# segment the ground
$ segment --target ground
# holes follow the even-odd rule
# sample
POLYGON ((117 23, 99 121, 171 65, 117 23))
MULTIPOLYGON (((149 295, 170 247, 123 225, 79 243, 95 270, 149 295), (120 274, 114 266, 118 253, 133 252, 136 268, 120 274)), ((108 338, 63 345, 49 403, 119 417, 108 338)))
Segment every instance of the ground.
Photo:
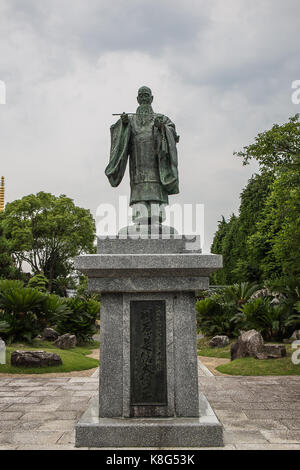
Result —
MULTIPOLYGON (((211 376, 199 359, 199 390, 204 392, 224 428, 225 449, 300 449, 300 376, 260 377, 211 376)), ((42 375, 31 377, 0 377, 0 449, 74 449, 74 425, 86 409, 91 398, 98 393, 98 376, 97 371, 90 377, 46 377, 42 375)))

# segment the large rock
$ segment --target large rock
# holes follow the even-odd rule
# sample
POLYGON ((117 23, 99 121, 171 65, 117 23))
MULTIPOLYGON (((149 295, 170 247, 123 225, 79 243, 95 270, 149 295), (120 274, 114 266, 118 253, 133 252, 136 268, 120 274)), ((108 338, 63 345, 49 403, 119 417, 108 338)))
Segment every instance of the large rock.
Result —
POLYGON ((260 333, 253 329, 242 333, 238 338, 237 342, 231 346, 231 360, 232 360, 244 357, 254 357, 260 359, 266 358, 264 351, 264 342, 262 337, 260 333))
POLYGON ((274 359, 284 357, 286 356, 286 347, 282 345, 274 344, 269 344, 264 346, 264 353, 267 357, 271 359, 272 358, 274 359))
POLYGON ((291 340, 300 340, 300 330, 295 330, 291 337, 291 340))
POLYGON ((54 343, 54 345, 61 349, 68 349, 76 347, 77 342, 76 337, 75 335, 72 335, 68 333, 67 333, 63 335, 58 337, 58 338, 54 343))
POLYGON ((11 359, 11 365, 19 367, 40 367, 57 366, 62 364, 62 360, 58 354, 41 351, 23 351, 17 350, 12 352, 11 359))
POLYGON ((244 357, 253 357, 257 359, 275 359, 287 356, 286 355, 286 349, 284 345, 271 344, 265 345, 262 337, 260 333, 255 330, 251 330, 242 333, 238 338, 237 342, 231 346, 231 360, 232 360, 244 357))
POLYGON ((215 347, 219 347, 219 348, 227 346, 229 343, 229 338, 225 335, 218 335, 214 337, 213 337, 209 343, 209 346, 213 348, 215 347))
POLYGON ((48 341, 55 341, 59 336, 58 332, 55 329, 51 328, 45 328, 43 331, 42 335, 42 339, 48 341))

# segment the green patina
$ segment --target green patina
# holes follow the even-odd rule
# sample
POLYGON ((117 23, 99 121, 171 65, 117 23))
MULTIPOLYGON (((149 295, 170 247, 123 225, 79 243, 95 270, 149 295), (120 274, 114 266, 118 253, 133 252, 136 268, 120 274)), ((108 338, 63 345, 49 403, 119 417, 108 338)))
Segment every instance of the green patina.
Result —
POLYGON ((153 98, 151 91, 148 87, 141 87, 138 91, 137 100, 139 104, 136 114, 130 114, 123 113, 120 118, 111 128, 111 145, 110 160, 105 173, 113 187, 118 186, 123 179, 129 157, 130 184, 131 188, 130 205, 141 203, 148 205, 152 203, 161 204, 168 204, 168 195, 179 193, 178 179, 177 152, 176 144, 179 140, 174 123, 165 115, 154 113, 151 105, 153 98))

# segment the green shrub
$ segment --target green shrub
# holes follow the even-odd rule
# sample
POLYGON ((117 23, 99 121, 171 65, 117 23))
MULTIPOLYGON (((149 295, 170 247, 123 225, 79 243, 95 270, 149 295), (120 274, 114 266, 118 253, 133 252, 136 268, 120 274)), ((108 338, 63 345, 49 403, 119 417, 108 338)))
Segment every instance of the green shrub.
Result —
POLYGON ((95 323, 100 307, 100 303, 93 299, 85 299, 77 297, 73 298, 69 298, 65 300, 68 309, 58 315, 57 318, 56 329, 61 334, 70 333, 76 335, 79 344, 84 342, 91 341, 93 336, 97 331, 95 323))
POLYGON ((225 334, 231 336, 233 333, 233 329, 230 321, 231 317, 231 313, 230 309, 225 309, 222 305, 218 303, 214 297, 211 297, 201 300, 196 303, 197 319, 197 326, 205 336, 212 336, 220 334, 225 334))
POLYGON ((0 328, 0 330, 4 337, 9 343, 18 340, 24 340, 31 342, 33 338, 39 334, 42 329, 46 326, 46 319, 44 314, 39 311, 42 303, 45 299, 45 295, 35 289, 20 287, 9 287, 6 285, 2 291, 0 285, 0 307, 2 311, 0 313, 0 322, 4 322, 0 328))
POLYGON ((232 337, 238 335, 239 331, 237 322, 232 321, 238 313, 241 306, 247 302, 258 288, 257 284, 243 282, 245 283, 236 284, 219 289, 215 292, 211 291, 207 291, 208 297, 196 303, 197 319, 197 326, 205 335, 210 336, 222 334, 232 337))
POLYGON ((254 299, 241 307, 240 311, 234 318, 235 323, 239 325, 239 328, 247 330, 252 329, 259 331, 266 340, 282 340, 286 333, 286 329, 287 315, 286 311, 282 305, 272 305, 270 298, 265 297, 254 299))
POLYGON ((41 272, 31 277, 28 283, 28 287, 35 288, 40 291, 43 292, 47 292, 47 286, 49 281, 48 280, 44 274, 44 273, 41 272))
POLYGON ((2 280, 0 284, 0 332, 9 344, 14 341, 26 341, 31 342, 33 338, 40 334, 45 327, 55 324, 57 317, 69 309, 63 299, 53 294, 48 294, 37 289, 27 287, 23 287, 23 283, 19 281, 2 280))

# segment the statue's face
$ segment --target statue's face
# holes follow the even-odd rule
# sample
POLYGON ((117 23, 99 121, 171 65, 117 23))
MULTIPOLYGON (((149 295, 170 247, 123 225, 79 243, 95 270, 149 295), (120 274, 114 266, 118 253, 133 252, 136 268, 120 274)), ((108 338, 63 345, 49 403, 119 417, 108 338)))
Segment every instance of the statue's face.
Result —
POLYGON ((140 105, 145 104, 151 104, 153 100, 153 96, 152 95, 151 90, 145 87, 146 88, 140 88, 138 92, 138 95, 137 100, 140 105))

